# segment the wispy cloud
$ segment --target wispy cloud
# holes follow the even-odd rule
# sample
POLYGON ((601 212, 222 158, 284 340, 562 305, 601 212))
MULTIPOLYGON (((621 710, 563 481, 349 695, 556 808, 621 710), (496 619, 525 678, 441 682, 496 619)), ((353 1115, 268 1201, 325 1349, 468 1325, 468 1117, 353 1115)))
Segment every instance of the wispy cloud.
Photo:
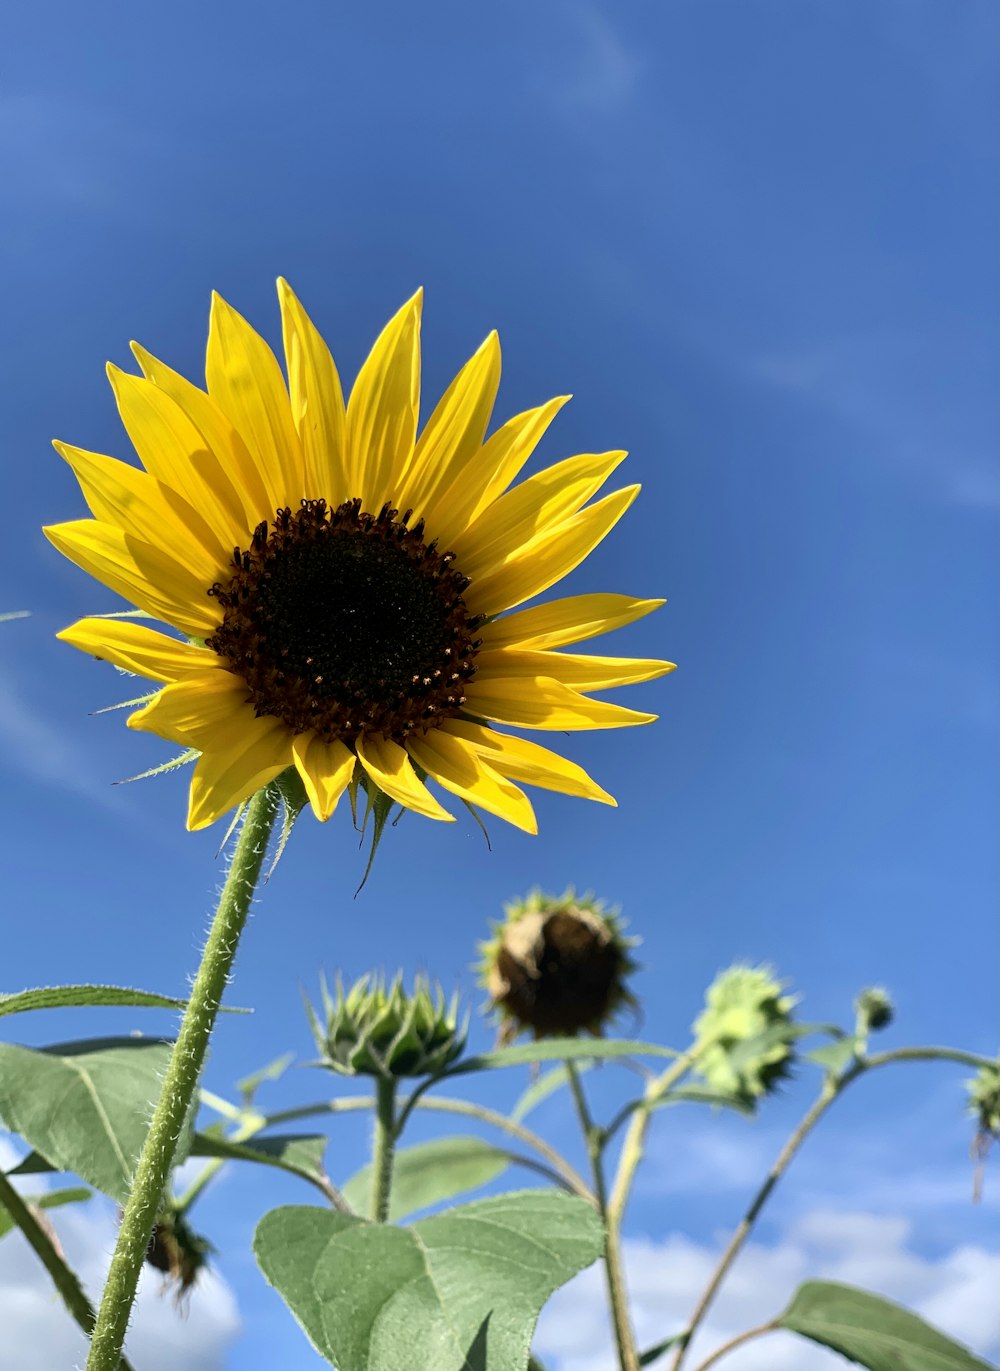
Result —
POLYGON ((616 114, 627 106, 635 93, 645 65, 641 55, 629 47, 609 17, 607 10, 595 3, 569 3, 562 10, 572 42, 573 54, 568 64, 555 76, 547 69, 544 90, 563 113, 571 115, 583 112, 603 116, 616 114))

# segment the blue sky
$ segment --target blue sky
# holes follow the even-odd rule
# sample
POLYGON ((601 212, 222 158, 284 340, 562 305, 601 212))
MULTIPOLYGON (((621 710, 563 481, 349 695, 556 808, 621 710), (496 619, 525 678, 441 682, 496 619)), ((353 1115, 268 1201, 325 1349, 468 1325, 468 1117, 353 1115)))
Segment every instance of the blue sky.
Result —
MULTIPOLYGON (((531 886, 591 888, 620 905, 642 941, 643 1035, 680 1044, 714 971, 736 958, 768 959, 795 983, 810 1019, 844 1018, 861 984, 887 982, 900 1007, 889 1041, 952 1041, 986 1053, 995 1049, 996 350, 995 9, 984 1, 740 0, 623 7, 589 2, 346 6, 177 3, 155 24, 145 8, 49 2, 7 16, 0 86, 0 220, 5 224, 2 605, 34 616, 4 627, 0 677, 0 760, 9 802, 3 845, 8 914, 3 987, 94 978, 183 993, 219 878, 218 833, 183 832, 183 776, 112 788, 170 751, 94 710, 134 692, 110 670, 56 643, 53 633, 77 616, 116 607, 113 597, 53 553, 38 527, 83 514, 82 500, 49 439, 130 456, 102 370, 107 358, 130 367, 130 337, 197 379, 214 287, 277 343, 276 275, 289 277, 350 378, 381 325, 418 284, 425 285, 424 412, 492 326, 505 349, 497 420, 563 392, 576 396, 547 435, 539 459, 624 446, 643 495, 568 587, 669 597, 661 612, 606 641, 606 651, 670 657, 680 670, 617 698, 662 715, 650 729, 573 736, 566 749, 619 798, 618 811, 540 793, 537 839, 491 824, 492 853, 472 824, 436 825, 408 815, 385 843, 367 889, 353 900, 362 865, 346 816, 300 824, 242 945, 232 1000, 257 1012, 222 1023, 206 1079, 216 1090, 283 1050, 310 1056, 298 985, 315 986, 319 968, 422 967, 473 996, 473 946, 505 900, 531 886)), ((965 1202, 967 1136, 956 1073, 926 1071, 860 1086, 800 1177, 816 1208, 884 1209, 876 1177, 892 1172, 914 1249, 928 1260, 987 1237, 990 1216, 965 1202)), ((240 1249, 260 1211, 300 1192, 234 1174, 202 1210, 248 1328, 211 1368, 319 1365, 240 1249)), ((636 1241, 676 1232, 703 1243, 738 1212, 744 1191, 718 1181, 734 1154, 757 1156, 808 1098, 800 1083, 749 1134, 713 1119, 689 1119, 691 1158, 718 1147, 716 1176, 663 1185, 669 1162, 655 1158, 631 1226, 636 1241)), ((169 1025, 169 1020, 97 1013, 23 1020, 27 1042, 169 1025)), ((349 1125, 335 1139, 337 1175, 360 1163, 364 1130, 349 1125)), ((321 1079, 298 1072, 272 1095, 286 1102, 322 1095, 321 1079)), ((509 1101, 522 1082, 484 1083, 483 1098, 509 1101)), ((552 1110, 542 1121, 568 1142, 569 1129, 552 1110)))

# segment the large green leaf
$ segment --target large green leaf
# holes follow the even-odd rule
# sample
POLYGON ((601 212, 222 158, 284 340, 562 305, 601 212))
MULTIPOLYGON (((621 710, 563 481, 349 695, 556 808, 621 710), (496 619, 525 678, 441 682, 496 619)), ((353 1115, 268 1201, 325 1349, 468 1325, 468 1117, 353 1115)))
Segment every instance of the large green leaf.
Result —
MULTIPOLYGON (((453 1136, 399 1150, 395 1154, 389 1213, 390 1220, 397 1221, 416 1211, 478 1188, 501 1176, 511 1163, 510 1153, 475 1136, 453 1136)), ((360 1215, 371 1214, 371 1167, 366 1167, 349 1179, 342 1189, 343 1196, 360 1215)))
POLYGON ((639 1041, 572 1037, 568 1038, 548 1038, 535 1042, 511 1046, 461 1060, 442 1074, 442 1079, 475 1071, 551 1061, 649 1056, 676 1057, 680 1055, 676 1050, 639 1041))
MULTIPOLYGON (((66 1204, 83 1202, 91 1198, 91 1191, 80 1186, 44 1192, 38 1195, 25 1195, 21 1197, 28 1206, 40 1209, 52 1209, 66 1204)), ((0 1239, 16 1227, 15 1221, 0 1201, 0 1239)))
POLYGON ((189 1154, 198 1157, 256 1162, 278 1168, 314 1183, 323 1183, 327 1180, 322 1161, 329 1141, 326 1135, 276 1135, 268 1137, 258 1137, 242 1142, 203 1133, 195 1133, 189 1154))
MULTIPOLYGON (((68 1043, 37 1050, 0 1042, 0 1121, 39 1152, 56 1170, 72 1172, 121 1203, 128 1194, 134 1164, 146 1135, 153 1101, 157 1098, 172 1044, 158 1039, 112 1038, 68 1043)), ((190 1130, 184 1130, 175 1159, 180 1162, 187 1154, 190 1130)))
POLYGON ((599 1217, 587 1202, 556 1191, 528 1191, 487 1199, 420 1221, 408 1228, 372 1224, 318 1208, 288 1207, 267 1213, 257 1228, 253 1248, 265 1277, 279 1291, 319 1353, 340 1371, 413 1371, 416 1367, 441 1371, 507 1371, 527 1364, 531 1335, 542 1307, 552 1292, 599 1256, 604 1241, 599 1217))
POLYGON ((13 993, 0 993, 0 1016, 31 1010, 89 1006, 122 1007, 184 1008, 187 1001, 127 987, 87 984, 73 985, 35 988, 13 993))
POLYGON ((991 1371, 988 1364, 899 1305, 865 1291, 834 1282, 810 1281, 800 1286, 787 1310, 776 1321, 776 1326, 790 1330, 838 1352, 872 1371, 991 1371))

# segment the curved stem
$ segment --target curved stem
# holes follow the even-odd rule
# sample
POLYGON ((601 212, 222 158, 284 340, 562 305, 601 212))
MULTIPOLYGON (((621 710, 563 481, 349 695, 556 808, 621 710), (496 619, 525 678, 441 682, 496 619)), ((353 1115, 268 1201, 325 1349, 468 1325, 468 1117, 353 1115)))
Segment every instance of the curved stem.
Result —
POLYGON ((575 1061, 567 1060, 565 1064, 591 1167, 595 1192, 604 1226, 604 1240, 605 1274, 614 1335, 620 1371, 639 1371, 638 1354, 628 1308, 628 1297, 622 1260, 620 1237, 620 1224, 609 1215, 603 1159, 604 1132, 594 1123, 575 1061))
POLYGON ((389 1214, 394 1154, 397 1135, 397 1123, 395 1113, 395 1102, 397 1083, 392 1076, 378 1079, 377 1085, 372 1164, 372 1218, 379 1223, 387 1223, 389 1214))
POLYGON ((776 1320, 772 1320, 756 1326, 737 1335, 720 1346, 705 1360, 699 1366, 695 1371, 706 1371, 730 1352, 742 1345, 752 1340, 777 1330, 779 1326, 776 1320))
POLYGON ((220 1003, 249 912, 278 807, 278 793, 266 786, 250 800, 230 867, 143 1148, 137 1164, 95 1326, 86 1371, 119 1371, 125 1335, 150 1234, 162 1201, 177 1143, 193 1098, 220 1003))
MULTIPOLYGON (((37 1220, 29 1202, 22 1197, 2 1170, 0 1170, 0 1206, 6 1209, 50 1276, 68 1311, 89 1339, 95 1323, 94 1310, 75 1273, 67 1264, 43 1226, 37 1220)), ((132 1371, 128 1363, 123 1356, 119 1363, 121 1371, 132 1371)))
POLYGON ((636 1171, 644 1153, 644 1146, 653 1107, 688 1071, 696 1058, 697 1052, 693 1047, 684 1053, 668 1068, 648 1084, 643 1101, 634 1111, 624 1141, 613 1188, 608 1204, 609 1221, 621 1226, 636 1171))
MULTIPOLYGON (((473 1117, 518 1139, 547 1161, 569 1190, 597 1207, 596 1198, 579 1172, 556 1150, 537 1134, 503 1114, 472 1102, 448 1097, 420 1098, 417 1108, 473 1117)), ((376 1097, 361 1096, 321 1102, 278 1112, 267 1116, 268 1125, 287 1123, 324 1113, 353 1112, 375 1108, 376 1097)), ((401 1101, 401 1112, 405 1112, 408 1101, 401 1101)))

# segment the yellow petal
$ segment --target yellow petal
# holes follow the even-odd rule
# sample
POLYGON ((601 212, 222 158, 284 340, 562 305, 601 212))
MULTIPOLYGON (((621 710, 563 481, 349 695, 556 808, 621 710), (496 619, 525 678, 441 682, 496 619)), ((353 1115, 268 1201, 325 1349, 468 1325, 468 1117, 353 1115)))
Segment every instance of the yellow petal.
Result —
POLYGON ((305 486, 307 498, 324 498, 333 509, 348 498, 345 451, 345 405, 339 376, 329 349, 286 281, 278 279, 278 291, 282 314, 283 335, 292 417, 301 442, 305 471, 305 486))
POLYGON ((214 454, 209 451, 202 435, 178 404, 166 393, 147 380, 130 375, 109 363, 107 370, 123 423, 147 472, 176 491, 194 508, 200 512, 217 532, 224 547, 233 546, 246 536, 242 508, 234 487, 214 454))
POLYGON ((529 544, 500 568, 472 582, 464 596, 473 614, 495 615, 541 593, 574 569, 610 531, 622 516, 638 494, 640 487, 635 485, 610 494, 565 521, 552 531, 529 544))
POLYGON ((555 679, 519 677, 511 679, 473 680, 467 688, 467 712, 482 718, 519 727, 570 731, 627 726, 652 722, 658 716, 587 698, 555 679))
POLYGON ((291 735, 286 725, 271 717, 258 719, 247 699, 247 690, 243 681, 228 671, 218 669, 182 679, 166 686, 146 705, 128 718, 127 727, 153 733, 171 741, 186 744, 204 752, 239 751, 243 739, 249 744, 279 724, 288 736, 288 764, 291 760, 291 735))
POLYGON ((572 457, 534 475, 500 497, 468 528, 451 541, 448 548, 456 553, 456 565, 471 579, 487 576, 521 553, 532 540, 547 533, 579 510, 624 459, 626 454, 620 451, 601 454, 588 454, 572 457))
POLYGON ((232 485, 236 502, 243 511, 237 522, 240 529, 254 530, 261 520, 273 517, 276 507, 272 502, 254 462, 243 440, 225 415, 204 391, 154 357, 133 341, 130 346, 146 378, 178 405, 201 434, 205 445, 217 460, 232 485))
POLYGON ((307 493, 301 446, 293 424, 288 395, 278 362, 268 345, 246 320, 217 294, 213 293, 206 363, 208 394, 237 429, 258 467, 274 509, 286 506, 295 508, 307 493))
POLYGON ((200 514, 172 489, 145 472, 124 462, 56 441, 52 444, 73 469, 89 507, 97 519, 117 525, 126 533, 132 533, 181 561, 207 586, 224 577, 227 558, 219 539, 200 514))
POLYGON ((332 814, 340 798, 350 781, 356 767, 356 756, 340 741, 325 742, 314 733, 297 734, 292 743, 292 752, 295 764, 317 819, 325 823, 332 814))
MULTIPOLYGON (((287 729, 273 720, 267 720, 269 727, 260 729, 251 736, 240 739, 238 746, 202 754, 196 763, 191 781, 187 827, 194 831, 206 827, 248 798, 287 768, 290 763, 290 739, 287 729)), ((256 724, 265 725, 265 720, 254 720, 256 724)))
POLYGON ((416 775, 406 751, 393 741, 373 736, 361 736, 356 743, 357 754, 366 773, 385 794, 402 805, 432 819, 454 821, 454 817, 439 804, 416 775))
POLYGON ((79 520, 46 527, 42 531, 63 555, 134 605, 169 623, 189 636, 206 637, 213 632, 221 619, 222 611, 217 601, 208 596, 205 585, 161 551, 114 526, 93 520, 79 520))
POLYGON ((538 744, 461 719, 450 719, 441 724, 441 732, 465 738, 494 770, 516 781, 565 794, 616 806, 616 800, 603 789, 578 765, 538 744))
POLYGON ((385 501, 395 501, 400 479, 411 461, 417 425, 420 387, 420 327, 422 292, 418 291, 386 325, 360 371, 349 398, 346 418, 349 498, 361 497, 365 509, 377 514, 385 501))
POLYGON ((425 426, 417 442, 410 467, 403 477, 400 489, 393 497, 400 509, 413 509, 414 519, 424 518, 436 536, 435 514, 439 502, 448 503, 447 496, 452 484, 479 452, 491 414, 500 380, 501 358, 498 335, 493 331, 454 379, 425 426))
POLYGON ((507 615, 484 626, 480 631, 485 646, 491 649, 510 646, 541 649, 555 648, 592 638, 631 623, 665 604, 663 599, 638 599, 618 594, 595 593, 562 598, 507 615))
POLYGON ((131 621, 90 617, 82 619, 57 634, 58 638, 101 660, 107 660, 125 670, 157 681, 175 682, 193 674, 200 674, 221 665, 219 658, 209 650, 172 638, 131 621))
POLYGON ((523 792, 483 762, 472 745, 460 737, 444 733, 437 728, 419 738, 413 737, 407 740, 407 749, 419 766, 445 788, 471 804, 483 808, 526 832, 537 834, 537 822, 530 802, 523 792))
POLYGON ((558 411, 571 397, 562 396, 512 418, 491 436, 478 453, 455 476, 451 485, 436 502, 433 514, 434 524, 432 536, 437 537, 441 548, 450 548, 453 540, 508 487, 520 472, 558 411))
POLYGON ((675 664, 655 659, 617 658, 505 648, 479 651, 476 659, 477 679, 528 677, 547 677, 555 679, 583 693, 605 690, 655 679, 676 669, 675 664))

